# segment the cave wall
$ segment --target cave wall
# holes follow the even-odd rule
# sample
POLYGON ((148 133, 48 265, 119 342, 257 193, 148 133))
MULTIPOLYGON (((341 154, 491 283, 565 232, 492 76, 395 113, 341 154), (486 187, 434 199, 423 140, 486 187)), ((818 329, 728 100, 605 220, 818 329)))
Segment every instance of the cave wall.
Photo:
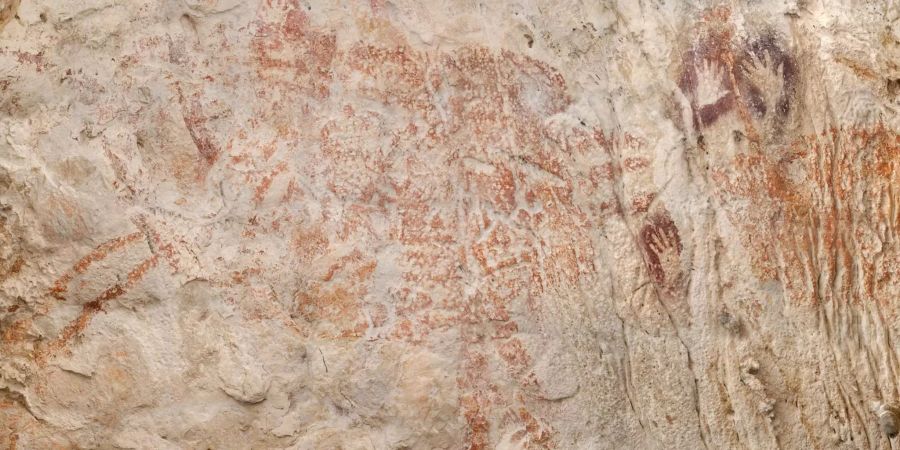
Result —
POLYGON ((511 0, 484 2, 473 0, 0 0, 0 299, 0 447, 14 449, 65 448, 527 449, 890 448, 891 406, 900 400, 897 343, 900 284, 900 9, 895 1, 781 0, 511 0))

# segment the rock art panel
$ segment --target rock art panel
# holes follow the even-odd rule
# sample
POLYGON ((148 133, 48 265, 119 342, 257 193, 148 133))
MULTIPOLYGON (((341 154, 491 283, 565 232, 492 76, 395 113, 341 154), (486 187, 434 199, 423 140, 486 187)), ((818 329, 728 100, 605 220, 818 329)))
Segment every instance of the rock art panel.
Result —
POLYGON ((0 0, 0 391, 0 446, 7 448, 330 448, 557 449, 580 448, 892 448, 897 434, 897 327, 900 128, 897 95, 900 20, 893 2, 673 1, 638 2, 506 1, 479 4, 460 2, 270 0, 98 1, 0 0))

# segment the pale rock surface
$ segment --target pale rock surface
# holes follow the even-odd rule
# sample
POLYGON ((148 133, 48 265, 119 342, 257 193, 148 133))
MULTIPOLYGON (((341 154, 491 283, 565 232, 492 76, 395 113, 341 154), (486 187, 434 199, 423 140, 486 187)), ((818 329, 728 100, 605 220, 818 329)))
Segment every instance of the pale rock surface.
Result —
POLYGON ((0 418, 0 447, 14 449, 86 448, 505 449, 888 448, 898 390, 900 262, 900 11, 893 0, 596 0, 423 1, 415 0, 0 0, 0 418))

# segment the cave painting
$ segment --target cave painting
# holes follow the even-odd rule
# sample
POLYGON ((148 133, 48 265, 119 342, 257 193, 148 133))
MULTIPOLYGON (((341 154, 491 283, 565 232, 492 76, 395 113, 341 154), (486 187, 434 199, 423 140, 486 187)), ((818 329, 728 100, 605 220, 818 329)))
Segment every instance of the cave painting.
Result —
POLYGON ((710 126, 729 113, 737 113, 751 131, 758 127, 760 132, 777 132, 792 109, 798 87, 798 63, 788 48, 785 37, 774 30, 764 30, 743 38, 736 37, 727 12, 715 11, 706 15, 696 26, 694 38, 683 52, 677 82, 679 87, 689 102, 693 113, 693 125, 698 131, 710 126))

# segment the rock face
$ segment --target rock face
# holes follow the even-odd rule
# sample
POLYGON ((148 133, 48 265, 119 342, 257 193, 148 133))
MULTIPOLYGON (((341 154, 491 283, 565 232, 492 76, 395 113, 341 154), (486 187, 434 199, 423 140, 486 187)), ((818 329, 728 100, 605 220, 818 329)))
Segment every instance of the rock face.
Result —
POLYGON ((0 431, 1 448, 589 449, 620 448, 890 448, 900 420, 900 319, 900 11, 895 1, 822 0, 417 1, 411 0, 0 0, 0 431))

